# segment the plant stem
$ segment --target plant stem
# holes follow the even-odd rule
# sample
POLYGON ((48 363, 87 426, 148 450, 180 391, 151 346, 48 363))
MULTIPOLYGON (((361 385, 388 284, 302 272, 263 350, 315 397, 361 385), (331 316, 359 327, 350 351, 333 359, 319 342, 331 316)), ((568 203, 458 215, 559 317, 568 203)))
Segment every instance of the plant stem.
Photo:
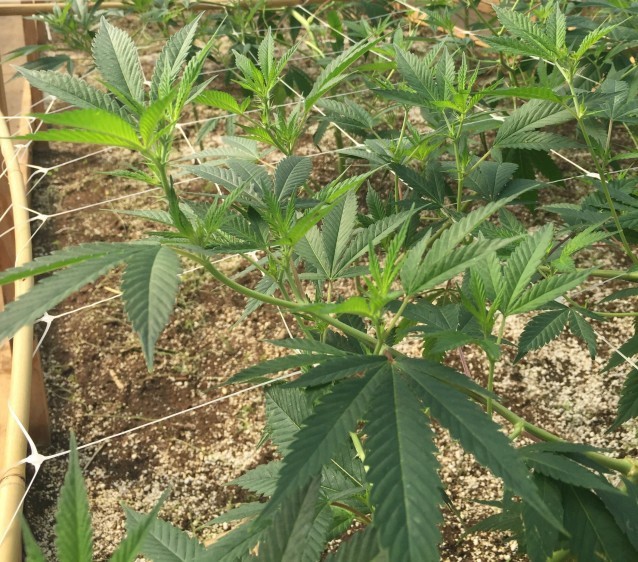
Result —
MULTIPOLYGON (((199 264, 216 279, 228 287, 245 296, 251 298, 301 314, 304 313, 305 304, 290 301, 281 299, 255 291, 238 283, 225 275, 214 266, 207 258, 173 246, 174 251, 179 254, 194 261, 199 264)), ((372 336, 325 314, 314 312, 311 314, 316 318, 329 324, 334 327, 364 343, 374 348, 378 345, 378 340, 372 336)))
POLYGON ((636 317, 638 317, 638 312, 610 312, 590 311, 599 316, 613 318, 636 317))
MULTIPOLYGON (((335 127, 334 131, 335 145, 338 150, 342 150, 344 147, 343 137, 342 133, 340 129, 335 127)), ((339 175, 343 174, 345 170, 345 163, 343 155, 339 152, 337 152, 337 170, 339 175)))
MULTIPOLYGON (((599 277, 602 279, 620 279, 624 281, 631 281, 634 283, 638 283, 638 272, 629 272, 622 269, 592 269, 589 273, 590 277, 599 277)), ((538 269, 544 272, 549 272, 549 268, 543 266, 538 269)), ((576 271, 585 271, 585 269, 578 269, 577 267, 576 271)))
POLYGON ((570 550, 565 549, 561 549, 554 552, 547 560, 547 562, 564 562, 569 561, 572 555, 570 550))
POLYGON ((464 181, 466 172, 465 167, 465 162, 461 163, 461 157, 459 147, 459 139, 461 135, 464 119, 464 115, 460 115, 459 120, 458 128, 455 133, 455 137, 453 140, 454 155, 457 169, 457 194, 456 209, 459 214, 462 210, 462 197, 464 185, 464 181))
POLYGON ((301 302, 307 302, 307 299, 300 281, 298 272, 294 264, 292 257, 288 257, 288 265, 286 269, 286 276, 296 298, 301 302))
POLYGON ((599 181, 603 191, 604 196, 615 224, 617 231, 626 254, 634 263, 638 263, 638 259, 634 254, 629 244, 622 226, 620 222, 618 214, 611 196, 605 175, 605 171, 601 166, 597 158, 594 158, 593 145, 584 125, 578 118, 579 127, 592 156, 593 161, 597 171, 599 181))
MULTIPOLYGON (((234 281, 226 276, 204 257, 182 249, 174 247, 175 252, 200 264, 216 279, 228 287, 245 296, 298 313, 303 313, 304 305, 284 300, 257 292, 234 281)), ((483 403, 491 402, 491 409, 513 424, 522 426, 527 433, 542 440, 550 442, 565 442, 565 440, 525 420, 500 403, 463 389, 459 389, 471 397, 483 403)), ((584 455, 605 467, 617 471, 638 483, 638 461, 631 459, 615 459, 598 452, 588 452, 584 455)), ((378 347, 379 341, 372 336, 325 314, 313 313, 316 318, 325 322, 364 343, 374 348, 378 347)), ((381 343, 379 353, 388 350, 394 355, 401 356, 402 354, 381 343)), ((501 338, 504 331, 505 320, 503 320, 499 331, 501 338)))
POLYGON ((492 149, 488 149, 469 169, 466 174, 470 174, 473 171, 490 155, 492 149))
POLYGON ((399 308, 385 329, 386 334, 390 333, 392 329, 394 329, 402 316, 405 309, 411 301, 411 297, 406 296, 402 302, 399 308))
POLYGON ((334 502, 330 502, 330 505, 342 509, 351 513, 364 524, 370 524, 372 521, 370 517, 360 512, 354 508, 344 503, 340 502, 332 501, 334 502))
MULTIPOLYGON (((494 374, 496 362, 493 358, 489 357, 489 369, 488 376, 487 389, 489 392, 493 392, 494 380, 494 374)), ((503 340, 507 317, 503 314, 501 321, 497 338, 497 346, 501 347, 500 346, 502 341, 503 340)), ((493 413, 493 400, 490 398, 488 398, 486 403, 488 415, 491 417, 493 413)))
MULTIPOLYGON (((494 411, 515 426, 519 425, 523 427, 525 432, 537 438, 547 442, 561 443, 567 441, 552 433, 528 422, 498 402, 494 401, 493 406, 494 411)), ((638 462, 634 459, 618 459, 606 456, 605 454, 590 451, 583 454, 590 459, 607 468, 617 471, 633 480, 638 478, 638 462)), ((482 401, 488 401, 482 397, 477 397, 482 401)))
POLYGON ((628 272, 624 272, 621 270, 595 269, 590 272, 590 276, 597 277, 605 279, 617 279, 634 282, 638 282, 638 272, 634 273, 628 272))
POLYGON ((574 107, 574 115, 580 131, 591 155, 604 196, 622 244, 626 254, 634 263, 638 263, 638 259, 634 254, 628 242, 622 226, 620 222, 619 217, 610 193, 605 169, 600 160, 592 141, 583 118, 585 114, 585 108, 582 107, 577 94, 574 89, 573 82, 573 71, 567 71, 557 64, 556 67, 567 81, 574 107))

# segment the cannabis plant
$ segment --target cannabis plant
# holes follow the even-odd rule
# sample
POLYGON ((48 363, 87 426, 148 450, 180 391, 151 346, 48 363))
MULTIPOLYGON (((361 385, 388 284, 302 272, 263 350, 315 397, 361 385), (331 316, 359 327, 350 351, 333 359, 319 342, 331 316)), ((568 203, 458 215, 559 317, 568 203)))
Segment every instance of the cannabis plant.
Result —
POLYGON ((55 44, 28 45, 24 47, 20 47, 10 52, 4 62, 35 53, 44 53, 36 59, 25 64, 24 68, 35 70, 53 70, 65 66, 69 72, 73 72, 74 65, 73 60, 67 52, 81 53, 85 55, 90 55, 93 38, 100 19, 106 13, 101 8, 102 0, 90 4, 85 0, 68 0, 61 4, 54 4, 51 14, 38 14, 31 18, 35 20, 44 23, 55 38, 55 44), (54 54, 44 54, 50 52, 54 54))
MULTIPOLYGON (((95 243, 65 249, 0 275, 0 283, 53 272, 0 315, 0 340, 112 269, 123 265, 122 292, 125 307, 151 369, 155 344, 173 309, 183 260, 199 266, 219 282, 247 298, 246 316, 264 304, 278 307, 296 318, 295 337, 271 342, 290 351, 290 355, 259 363, 232 376, 230 384, 267 381, 271 375, 292 369, 302 374, 266 391, 267 434, 282 458, 249 472, 234 482, 269 500, 245 504, 223 518, 247 520, 207 549, 196 543, 191 560, 319 561, 328 542, 356 524, 363 528, 328 558, 334 561, 438 561, 445 490, 440 478, 433 424, 439 426, 504 483, 499 511, 480 527, 508 530, 533 562, 560 559, 625 561, 638 559, 638 463, 631 458, 618 459, 585 444, 567 442, 509 410, 493 391, 504 349, 516 345, 518 357, 547 344, 567 327, 596 354, 596 338, 589 321, 605 317, 604 311, 569 298, 591 275, 637 281, 632 270, 606 271, 579 267, 573 257, 581 250, 602 242, 635 262, 632 246, 637 187, 632 174, 613 174, 614 149, 601 132, 637 116, 630 85, 617 77, 588 90, 578 85, 582 63, 614 28, 604 24, 568 44, 566 16, 555 6, 534 25, 521 11, 496 10, 505 31, 488 40, 507 57, 534 57, 540 60, 534 83, 516 86, 499 77, 492 81, 467 57, 438 46, 422 56, 410 52, 398 33, 388 45, 380 37, 356 43, 322 69, 309 93, 287 113, 273 108, 271 95, 293 51, 280 55, 271 33, 260 42, 256 61, 238 52, 239 84, 253 96, 242 101, 197 81, 211 43, 193 56, 191 48, 197 21, 171 37, 159 57, 148 88, 132 41, 123 32, 102 21, 92 51, 106 91, 67 75, 23 70, 29 81, 79 109, 38 117, 53 127, 27 138, 118 146, 139 153, 145 168, 115 172, 161 188, 165 209, 130 211, 158 224, 158 229, 139 242, 95 243), (565 220, 529 229, 515 215, 545 184, 520 167, 536 153, 586 146, 597 170, 585 176, 592 190, 583 201, 550 207, 565 220), (228 148, 204 152, 193 166, 171 159, 174 131, 182 109, 193 101, 234 113, 249 137, 230 138, 228 148), (311 109, 320 104, 330 111, 323 121, 357 128, 360 145, 343 149, 341 157, 367 163, 359 175, 347 167, 329 182, 311 181, 312 161, 295 153, 297 141, 312 119, 311 109), (378 50, 392 62, 382 78, 375 74, 378 95, 402 118, 374 137, 377 124, 371 113, 352 103, 335 104, 324 97, 378 50), (446 359, 464 346, 472 346, 486 358, 485 387, 466 369, 458 373, 446 359), (262 279, 252 288, 229 277, 214 264, 218 255, 238 254, 262 279), (173 179, 177 173, 189 173, 209 183, 206 202, 190 200, 173 179), (510 318, 532 313, 518 345, 504 337, 510 318), (274 168, 264 164, 258 141, 279 149, 283 155, 274 168), (421 356, 406 356, 400 344, 410 338, 421 341, 421 356), (579 129, 579 139, 565 137, 562 125, 572 123, 579 129), (428 127, 410 122, 416 106, 428 127), (391 185, 374 186, 386 173, 395 177, 391 185), (522 434, 534 437, 536 444, 517 446, 522 434), (251 103, 259 116, 246 112, 251 103)), ((630 370, 614 426, 638 416, 637 373, 630 370)), ((609 361, 610 369, 638 351, 634 334, 609 361)), ((157 560, 175 559, 149 547, 144 553, 157 560)))
MULTIPOLYGON (((56 559, 60 562, 93 562, 92 524, 87 491, 81 472, 75 437, 71 435, 70 459, 64 482, 59 494, 55 525, 56 537, 56 559)), ((142 516, 128 509, 127 514, 130 520, 127 536, 118 544, 108 562, 134 562, 144 545, 149 542, 149 538, 157 534, 158 529, 168 530, 169 525, 156 519, 166 497, 165 493, 150 513, 142 516)), ((23 521, 23 531, 26 562, 45 562, 46 558, 35 540, 27 523, 23 521)))

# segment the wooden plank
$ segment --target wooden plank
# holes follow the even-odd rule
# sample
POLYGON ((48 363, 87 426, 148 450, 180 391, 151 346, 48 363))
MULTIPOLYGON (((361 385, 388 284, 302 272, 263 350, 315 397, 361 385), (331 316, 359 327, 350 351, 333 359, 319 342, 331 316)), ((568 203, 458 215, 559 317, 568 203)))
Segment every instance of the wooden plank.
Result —
MULTIPOLYGON (((24 18, 22 19, 24 40, 24 45, 41 45, 46 43, 46 29, 43 22, 24 18)), ((30 102, 28 106, 28 112, 44 112, 45 108, 43 102, 44 95, 41 91, 34 87, 30 87, 30 102)), ((27 61, 32 62, 38 59, 39 55, 38 52, 27 55, 27 61)), ((45 146, 38 147, 42 149, 49 147, 47 142, 45 146)))
MULTIPOLYGON (((0 397, 5 397, 9 395, 9 388, 11 368, 11 350, 8 338, 0 341, 0 397)), ((3 404, 4 400, 0 400, 0 450, 2 450, 2 439, 4 439, 6 424, 6 404, 3 404)), ((4 310, 4 301, 1 291, 0 294, 0 311, 4 310)))
MULTIPOLYGON (((36 355, 33 359, 33 377, 31 389, 30 432, 36 443, 43 445, 50 443, 50 429, 45 387, 40 357, 36 355)), ((11 32, 4 35, 5 41, 3 45, 5 52, 26 44, 40 44, 42 39, 46 37, 42 23, 15 17, 6 19, 3 23, 11 26, 11 32)), ((37 89, 31 88, 25 79, 17 79, 11 82, 11 97, 9 101, 9 115, 26 115, 30 112, 44 110, 43 106, 34 106, 32 100, 41 101, 43 96, 37 89)), ((0 238, 0 270, 15 266, 15 239, 12 232, 0 238)), ((0 183, 0 217, 9 208, 10 202, 9 187, 5 176, 0 183)), ((31 160, 31 150, 21 150, 18 157, 21 172, 24 178, 28 178, 28 166, 31 160)), ((13 134, 25 134, 30 132, 30 122, 26 119, 11 121, 13 134)), ((0 235, 12 227, 12 213, 8 212, 0 223, 0 235)), ((3 302, 12 302, 14 293, 13 285, 3 286, 3 302)), ((5 380, 0 385, 0 397, 9 395, 10 384, 5 380)), ((0 344, 0 353, 10 358, 10 345, 8 341, 0 344)), ((10 379, 10 363, 6 378, 10 379)), ((26 58, 26 60, 34 60, 35 55, 26 58)), ((23 64, 25 60, 17 60, 17 64, 23 64)), ((44 143, 40 148, 46 148, 48 143, 44 143)), ((1 412, 0 417, 4 417, 1 412)))
MULTIPOLYGON (((3 114, 10 117, 20 116, 23 108, 23 95, 25 80, 21 78, 12 79, 16 72, 14 67, 27 63, 27 58, 22 56, 2 64, 3 80, 3 84, 2 89, 4 93, 6 101, 6 108, 0 108, 3 114)), ((1 18, 2 31, 0 33, 0 57, 4 60, 10 52, 20 47, 24 46, 24 36, 22 26, 22 17, 16 17, 1 18)), ((22 120, 13 118, 8 121, 8 124, 11 134, 17 134, 22 120)))
MULTIPOLYGON (((33 4, 5 3, 0 3, 0 16, 7 15, 33 15, 39 13, 52 13, 54 6, 59 5, 54 2, 37 2, 33 4)), ((223 9, 227 7, 246 7, 254 5, 254 2, 248 1, 238 2, 235 0, 217 0, 214 2, 197 2, 189 5, 189 9, 199 11, 210 10, 214 11, 223 9)), ((275 9, 294 6, 318 4, 325 0, 312 0, 305 2, 302 0, 266 0, 265 5, 265 9, 275 9)), ((122 9, 126 7, 125 2, 103 2, 100 7, 103 9, 122 9)))
MULTIPOLYGON (((43 92, 32 86, 22 77, 23 84, 22 95, 22 104, 20 115, 27 115, 38 112, 45 113, 46 109, 43 92)), ((43 22, 22 18, 22 29, 25 45, 42 45, 46 43, 46 28, 43 22)), ((20 168, 25 179, 29 177, 27 173, 33 152, 47 152, 49 149, 49 143, 45 141, 34 141, 31 145, 31 150, 23 151, 20 155, 20 168)), ((31 123, 26 119, 21 119, 18 134, 25 135, 31 132, 31 123)), ((28 62, 32 62, 38 59, 40 53, 32 53, 26 57, 28 62)), ((43 123, 39 125, 41 131, 45 131, 46 127, 43 123)))
POLYGON ((7 97, 4 78, 3 75, 2 65, 0 65, 0 110, 4 115, 8 115, 8 108, 7 97))
MULTIPOLYGON (((14 519, 13 514, 20 514, 22 501, 25 491, 25 465, 20 463, 27 454, 27 444, 20 427, 5 414, 4 418, 7 422, 1 454, 3 467, 7 468, 0 482, 0 529, 6 530, 6 535, 0 546, 0 561, 5 562, 20 562, 22 551, 22 544, 19 517, 14 519)), ((16 245, 21 250, 16 259, 16 265, 21 265, 31 260, 30 231, 25 188, 22 175, 6 122, 0 118, 0 148, 8 170, 7 174, 10 186, 16 245)), ((11 378, 8 395, 2 398, 10 403, 12 410, 25 427, 29 425, 31 391, 33 340, 33 326, 25 325, 17 331, 12 340, 11 378)), ((25 278, 14 282, 16 299, 31 288, 33 282, 31 278, 25 278)))
MULTIPOLYGON (((0 340, 0 436, 0 475, 4 475, 6 467, 2 466, 4 457, 6 431, 9 418, 9 413, 7 405, 7 398, 10 392, 12 361, 10 344, 8 339, 0 340)), ((0 290, 0 311, 4 309, 4 299, 0 290)), ((3 478, 0 478, 1 485, 3 478)))
MULTIPOLYGON (((0 271, 14 266, 15 262, 15 243, 14 235, 12 230, 13 226, 12 216, 11 212, 5 212, 11 206, 11 200, 7 176, 5 174, 0 180, 0 234, 4 234, 0 239, 0 271)), ((3 296, 3 302, 11 302, 14 298, 14 291, 13 284, 2 286, 0 292, 3 296)), ((0 165, 3 170, 3 163, 0 157, 0 165)))
POLYGON ((39 354, 37 352, 33 358, 31 393, 31 403, 29 421, 29 431, 32 438, 36 445, 42 446, 46 446, 50 444, 51 433, 49 413, 47 397, 43 372, 39 354))

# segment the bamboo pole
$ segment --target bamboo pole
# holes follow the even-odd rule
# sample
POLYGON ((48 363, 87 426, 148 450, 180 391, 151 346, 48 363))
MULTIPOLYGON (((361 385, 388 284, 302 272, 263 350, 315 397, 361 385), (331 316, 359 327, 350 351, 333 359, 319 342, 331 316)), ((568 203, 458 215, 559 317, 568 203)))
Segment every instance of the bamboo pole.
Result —
MULTIPOLYGON (((40 13, 51 13, 55 6, 61 6, 61 3, 51 2, 38 2, 31 4, 9 3, 0 3, 0 16, 16 15, 29 16, 40 13)), ((248 0, 218 0, 213 2, 199 2, 189 5, 189 9, 200 11, 222 9, 228 7, 238 7, 254 5, 255 2, 248 0)), ((305 2, 302 0, 266 0, 263 6, 267 9, 275 9, 295 6, 321 3, 326 0, 312 0, 305 2)), ((102 9, 127 9, 127 3, 119 2, 103 2, 100 7, 102 9)))
MULTIPOLYGON (((50 429, 48 405, 43 371, 39 353, 33 354, 30 413, 29 418, 29 431, 32 438, 37 445, 50 445, 50 429)), ((45 111, 42 92, 32 86, 23 78, 23 83, 20 115, 24 118, 19 120, 17 131, 18 135, 26 135, 32 131, 32 125, 29 120, 24 117, 34 111, 45 111)), ((18 159, 21 172, 26 183, 29 174, 29 166, 34 152, 43 152, 49 149, 49 143, 45 141, 31 142, 28 149, 21 151, 18 159)), ((24 24, 23 33, 25 44, 40 44, 45 36, 42 22, 23 19, 24 24)), ((8 209, 0 204, 0 210, 8 209)), ((13 250, 14 256, 17 249, 13 250)), ((9 265, 13 267, 13 262, 9 265)))
MULTIPOLYGON (((21 510, 21 504, 25 489, 25 465, 13 466, 26 456, 27 444, 20 428, 14 420, 7 415, 5 433, 0 437, 3 441, 4 456, 0 461, 0 472, 3 476, 0 481, 0 537, 6 533, 5 539, 0 546, 0 562, 20 561, 22 553, 22 545, 20 527, 20 516, 11 521, 15 512, 21 510)), ((27 206, 27 199, 24 181, 4 116, 0 113, 0 149, 7 171, 11 193, 16 251, 15 265, 21 265, 32 260, 31 243, 31 234, 27 206)), ((8 402, 22 424, 27 428, 29 424, 33 345, 33 326, 29 325, 22 328, 14 335, 12 349, 12 374, 8 402)), ((16 298, 28 292, 33 285, 33 278, 29 277, 15 282, 15 294, 16 298)))

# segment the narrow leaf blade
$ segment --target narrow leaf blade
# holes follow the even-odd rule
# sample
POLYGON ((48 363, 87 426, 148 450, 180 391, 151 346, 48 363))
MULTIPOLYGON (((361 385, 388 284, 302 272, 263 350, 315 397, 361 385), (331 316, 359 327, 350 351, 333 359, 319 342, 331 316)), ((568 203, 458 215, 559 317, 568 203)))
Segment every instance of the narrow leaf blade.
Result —
POLYGON ((160 334, 166 325, 173 310, 179 283, 179 276, 181 269, 179 258, 171 249, 158 245, 149 245, 145 250, 138 252, 129 258, 122 282, 123 299, 125 304, 125 309, 133 326, 140 338, 149 370, 152 368, 155 344, 160 334))
POLYGON ((80 467, 75 438, 72 433, 71 438, 69 464, 63 485, 60 493, 55 525, 57 554, 60 562, 91 562, 93 554, 93 544, 91 518, 89 510, 88 497, 80 467))
POLYGON ((367 426, 366 462, 369 466, 368 477, 372 484, 371 499, 375 507, 374 522, 378 529, 380 544, 388 550, 391 559, 408 562, 439 560, 438 545, 441 539, 438 526, 442 521, 438 500, 442 499, 442 486, 437 472, 438 464, 434 455, 436 450, 432 440, 432 432, 427 422, 420 403, 403 381, 399 373, 385 379, 371 404, 367 426))
POLYGON ((127 97, 131 102, 142 103, 144 99, 144 91, 143 86, 144 78, 136 47, 130 37, 124 31, 112 26, 102 17, 100 28, 95 38, 93 46, 93 54, 96 66, 100 71, 105 81, 127 97))

